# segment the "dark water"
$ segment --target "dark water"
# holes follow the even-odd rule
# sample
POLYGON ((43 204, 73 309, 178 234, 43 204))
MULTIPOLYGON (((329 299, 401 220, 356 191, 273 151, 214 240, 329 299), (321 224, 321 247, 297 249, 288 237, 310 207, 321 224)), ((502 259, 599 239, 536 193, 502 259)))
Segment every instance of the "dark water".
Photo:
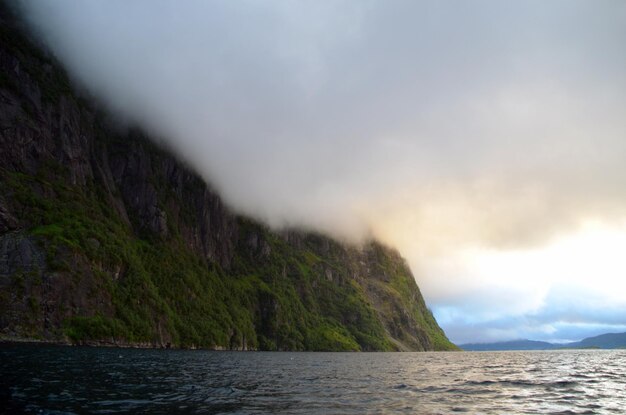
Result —
POLYGON ((527 413, 603 414, 626 413, 626 351, 477 352, 457 353, 289 353, 181 351, 81 348, 23 345, 0 345, 0 396, 3 413, 64 413, 240 413, 330 414, 401 413, 446 414, 455 412, 494 414, 527 413))

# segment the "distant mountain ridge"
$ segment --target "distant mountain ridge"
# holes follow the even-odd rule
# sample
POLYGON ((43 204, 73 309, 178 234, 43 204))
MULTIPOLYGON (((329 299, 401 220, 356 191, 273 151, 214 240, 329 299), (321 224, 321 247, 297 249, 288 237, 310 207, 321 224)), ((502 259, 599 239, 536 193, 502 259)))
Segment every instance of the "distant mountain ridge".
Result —
POLYGON ((626 333, 608 333, 600 335, 583 339, 579 342, 567 345, 568 347, 579 348, 595 348, 595 347, 603 349, 626 348, 626 333))
POLYGON ((507 350, 546 350, 555 348, 556 346, 551 343, 540 341, 536 341, 524 339, 491 343, 471 343, 459 345, 463 350, 472 351, 484 351, 507 350))
POLYGON ((626 348, 626 333, 608 333, 600 335, 586 338, 578 342, 566 343, 553 343, 529 340, 525 339, 509 341, 489 343, 470 343, 458 345, 460 348, 467 351, 495 351, 518 350, 534 350, 571 349, 589 348, 608 349, 626 348))

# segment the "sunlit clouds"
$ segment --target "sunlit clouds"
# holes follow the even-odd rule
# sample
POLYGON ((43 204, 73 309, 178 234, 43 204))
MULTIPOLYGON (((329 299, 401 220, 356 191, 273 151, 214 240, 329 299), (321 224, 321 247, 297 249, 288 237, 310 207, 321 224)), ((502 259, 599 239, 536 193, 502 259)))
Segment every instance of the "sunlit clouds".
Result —
POLYGON ((527 336, 561 339, 574 338, 606 327, 626 327, 626 242, 626 47, 626 3, 615 1, 486 1, 468 2, 366 1, 285 2, 223 1, 94 1, 21 2, 21 9, 33 29, 68 68, 73 78, 126 122, 138 124, 165 142, 217 189, 231 207, 276 227, 296 226, 323 231, 339 239, 357 243, 373 236, 398 248, 410 262, 425 297, 453 341, 506 339, 527 336))
POLYGON ((421 261, 429 263, 425 268, 449 281, 454 280, 454 285, 446 287, 426 279, 422 284, 423 288, 431 293, 433 301, 437 304, 440 323, 456 325, 462 333, 457 334, 460 341, 472 341, 475 337, 464 328, 479 324, 484 330, 484 340, 496 340, 503 337, 518 338, 523 332, 527 337, 565 341, 577 339, 581 331, 595 334, 626 329, 624 314, 626 304, 626 224, 608 226, 590 220, 571 234, 563 234, 550 240, 546 244, 523 250, 472 249, 421 261))

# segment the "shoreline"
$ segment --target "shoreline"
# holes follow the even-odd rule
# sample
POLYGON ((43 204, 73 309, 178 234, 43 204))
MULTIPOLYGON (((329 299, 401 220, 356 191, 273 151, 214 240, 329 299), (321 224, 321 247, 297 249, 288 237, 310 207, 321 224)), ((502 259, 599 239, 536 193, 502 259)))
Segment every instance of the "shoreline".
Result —
POLYGON ((207 348, 203 347, 180 347, 169 344, 164 345, 145 342, 146 343, 135 343, 108 341, 87 341, 79 343, 74 343, 67 340, 50 340, 16 336, 0 336, 0 344, 15 344, 48 345, 72 347, 99 347, 124 349, 167 350, 194 350, 217 351, 258 351, 255 349, 229 349, 222 347, 207 348))
POLYGON ((286 352, 309 353, 388 353, 430 353, 435 352, 439 353, 458 352, 463 352, 463 350, 444 350, 406 351, 334 351, 295 350, 276 350, 276 351, 252 349, 230 349, 222 347, 209 348, 201 347, 179 347, 172 345, 168 347, 164 345, 156 345, 148 343, 126 343, 95 341, 90 341, 79 343, 73 343, 69 341, 57 340, 46 340, 24 337, 4 336, 0 336, 0 346, 5 345, 15 345, 22 344, 47 346, 45 345, 71 347, 88 347, 95 348, 100 347, 107 348, 130 349, 153 350, 176 350, 221 351, 244 352, 286 352))

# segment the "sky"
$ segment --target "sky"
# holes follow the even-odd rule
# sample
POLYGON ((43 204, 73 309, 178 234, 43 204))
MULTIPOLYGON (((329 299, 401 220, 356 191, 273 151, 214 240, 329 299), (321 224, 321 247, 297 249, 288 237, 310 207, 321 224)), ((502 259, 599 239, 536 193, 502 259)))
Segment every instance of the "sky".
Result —
POLYGON ((111 0, 104 2, 77 0, 19 2, 21 12, 34 32, 66 66, 75 83, 100 100, 123 122, 140 125, 194 168, 237 211, 263 221, 276 229, 295 227, 320 231, 353 245, 374 237, 398 249, 408 262, 435 317, 454 343, 519 339, 567 341, 601 333, 626 331, 626 24, 626 2, 616 0, 490 1, 235 1, 111 0))

